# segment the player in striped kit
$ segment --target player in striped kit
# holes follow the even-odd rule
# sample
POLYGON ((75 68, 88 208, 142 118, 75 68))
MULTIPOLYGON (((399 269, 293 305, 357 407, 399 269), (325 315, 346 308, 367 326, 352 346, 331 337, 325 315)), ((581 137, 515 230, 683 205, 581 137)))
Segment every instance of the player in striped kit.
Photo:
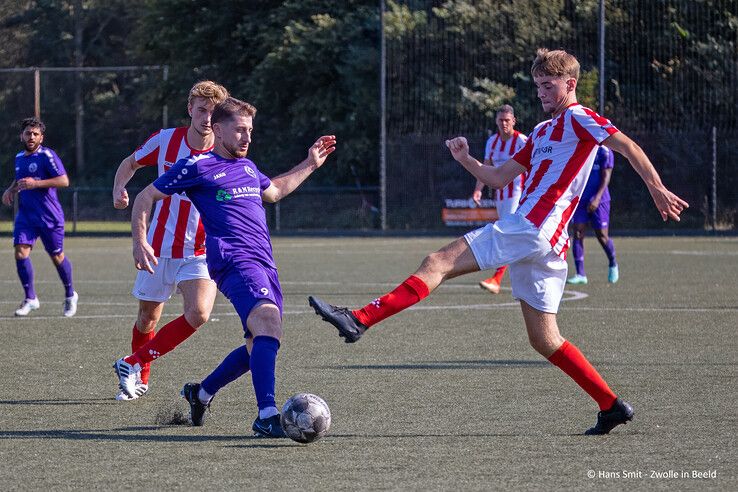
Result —
POLYGON ((561 336, 556 318, 566 279, 567 267, 565 256, 569 245, 567 225, 584 189, 598 145, 603 144, 624 156, 643 179, 663 220, 677 220, 688 204, 667 189, 643 150, 604 118, 577 103, 576 90, 579 74, 579 64, 575 57, 562 50, 551 51, 539 49, 531 70, 543 109, 553 117, 535 127, 522 150, 500 167, 484 166, 470 155, 466 138, 458 137, 446 142, 454 158, 473 175, 492 188, 501 188, 526 171, 529 176, 516 213, 467 234, 425 258, 419 269, 394 290, 362 308, 353 311, 331 305, 312 296, 308 301, 321 317, 335 326, 348 343, 357 341, 369 327, 423 299, 444 281, 468 273, 509 264, 513 296, 520 301, 529 340, 534 349, 562 370, 596 401, 600 409, 596 424, 584 433, 590 435, 607 434, 615 427, 632 419, 634 414, 632 407, 617 397, 604 380, 576 346, 561 336))
MULTIPOLYGON (((142 367, 140 379, 134 391, 126 391, 123 387, 115 399, 130 400, 140 397, 148 390, 150 362, 170 351, 189 337, 208 319, 213 306, 217 290, 208 273, 205 261, 205 235, 199 213, 184 194, 175 194, 157 203, 148 233, 148 239, 159 261, 152 274, 145 271, 138 272, 132 293, 139 301, 138 317, 132 331, 132 355, 117 360, 114 367, 119 379, 127 375, 132 363, 139 363, 142 367), (162 314, 164 304, 177 289, 183 294, 184 314, 165 325, 155 334, 155 328, 162 314)), ((113 190, 114 208, 123 209, 128 206, 129 198, 125 187, 137 170, 143 167, 156 167, 159 177, 180 159, 212 150, 214 141, 210 120, 215 105, 224 101, 229 95, 225 88, 211 81, 200 81, 191 88, 188 99, 188 112, 192 120, 188 127, 170 128, 157 131, 132 154, 122 161, 116 173, 113 190)))
MULTIPOLYGON (((485 150, 484 164, 497 167, 502 165, 524 146, 527 136, 514 129, 516 121, 513 107, 509 105, 503 105, 498 110, 496 116, 496 124, 499 131, 494 135, 490 136, 486 143, 485 150)), ((518 176, 504 188, 493 190, 496 207, 499 217, 514 213, 519 202, 524 184, 525 174, 518 176)), ((508 266, 504 265, 497 269, 493 276, 479 282, 480 287, 494 294, 499 293, 501 281, 508 266)), ((481 204, 482 191, 485 185, 478 179, 472 197, 477 205, 481 204)))

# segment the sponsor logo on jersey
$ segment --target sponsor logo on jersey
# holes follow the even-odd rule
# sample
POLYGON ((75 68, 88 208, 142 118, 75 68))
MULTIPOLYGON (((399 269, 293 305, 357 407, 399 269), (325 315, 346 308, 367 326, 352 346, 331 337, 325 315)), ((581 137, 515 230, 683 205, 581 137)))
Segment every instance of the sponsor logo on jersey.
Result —
POLYGON ((553 147, 549 145, 550 146, 540 147, 536 148, 536 149, 533 154, 533 158, 540 154, 551 154, 553 150, 553 147))
POLYGON ((28 167, 28 171, 32 173, 37 171, 38 167, 36 163, 35 162, 31 162, 28 167))
POLYGON ((256 178, 256 172, 249 166, 244 166, 244 169, 246 173, 252 177, 256 178))
POLYGON ((217 180, 226 176, 226 174, 225 172, 222 172, 215 174, 212 179, 215 180, 217 180))
POLYGON ((224 190, 218 190, 216 194, 216 200, 222 202, 231 200, 234 197, 226 191, 224 190))

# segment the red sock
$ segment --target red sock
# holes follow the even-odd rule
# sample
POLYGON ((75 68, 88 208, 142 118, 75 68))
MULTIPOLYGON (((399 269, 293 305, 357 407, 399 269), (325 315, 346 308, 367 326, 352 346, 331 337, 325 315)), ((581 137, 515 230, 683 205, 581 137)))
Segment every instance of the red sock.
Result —
MULTIPOLYGON (((154 331, 143 333, 139 331, 135 323, 132 332, 132 339, 131 343, 132 353, 134 353, 149 341, 153 339, 155 335, 154 331)), ((148 384, 150 369, 150 364, 142 364, 141 377, 143 383, 148 384)))
POLYGON ((172 350, 178 345, 195 333, 196 329, 192 327, 183 315, 165 325, 157 332, 155 337, 137 350, 134 354, 124 359, 129 364, 139 363, 142 367, 153 360, 164 355, 172 350))
POLYGON ((498 284, 500 284, 502 280, 507 269, 507 266, 503 266, 498 268, 493 278, 498 284))
POLYGON ((562 370, 568 375, 597 402, 601 410, 606 410, 611 408, 617 397, 600 375, 579 350, 576 346, 567 341, 565 341, 560 348, 547 359, 562 370))
POLYGON ((429 295, 429 290, 427 285, 418 277, 412 275, 391 292, 375 300, 359 310, 352 311, 352 313, 364 326, 369 327, 401 311, 425 298, 429 295))

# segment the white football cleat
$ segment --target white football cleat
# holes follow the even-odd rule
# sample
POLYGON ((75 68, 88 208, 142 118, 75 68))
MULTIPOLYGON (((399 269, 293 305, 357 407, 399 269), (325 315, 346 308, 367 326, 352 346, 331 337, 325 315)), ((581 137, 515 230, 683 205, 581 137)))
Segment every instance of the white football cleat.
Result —
POLYGON ((141 366, 137 363, 133 365, 126 362, 124 358, 120 358, 114 363, 113 367, 117 376, 118 376, 120 389, 132 399, 137 398, 136 393, 136 388, 138 383, 141 379, 141 366))
POLYGON ((27 316, 31 311, 39 309, 40 305, 38 298, 32 299, 24 299, 24 300, 19 307, 15 312, 15 316, 27 316))
POLYGON ((75 315, 77 310, 78 295, 75 291, 71 297, 65 298, 64 302, 64 306, 63 315, 66 317, 71 317, 75 315))
POLYGON ((129 401, 137 399, 145 394, 148 390, 148 385, 138 381, 136 384, 136 388, 133 397, 129 396, 126 392, 121 389, 119 393, 116 395, 115 399, 118 401, 129 401))

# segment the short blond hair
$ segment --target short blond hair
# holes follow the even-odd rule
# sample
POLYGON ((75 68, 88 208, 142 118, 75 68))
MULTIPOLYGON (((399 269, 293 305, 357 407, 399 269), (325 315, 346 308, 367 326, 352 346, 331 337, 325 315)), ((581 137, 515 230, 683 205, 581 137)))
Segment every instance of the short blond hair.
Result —
POLYGON ((196 83, 191 89, 188 96, 188 104, 192 105, 194 98, 198 97, 203 98, 216 105, 221 103, 226 100, 229 96, 227 89, 221 85, 209 80, 204 80, 196 83))
POLYGON ((536 53, 536 57, 532 65, 531 74, 535 77, 551 76, 558 77, 566 76, 578 80, 580 73, 580 65, 577 59, 571 54, 563 50, 556 50, 550 51, 544 48, 539 48, 536 53))

